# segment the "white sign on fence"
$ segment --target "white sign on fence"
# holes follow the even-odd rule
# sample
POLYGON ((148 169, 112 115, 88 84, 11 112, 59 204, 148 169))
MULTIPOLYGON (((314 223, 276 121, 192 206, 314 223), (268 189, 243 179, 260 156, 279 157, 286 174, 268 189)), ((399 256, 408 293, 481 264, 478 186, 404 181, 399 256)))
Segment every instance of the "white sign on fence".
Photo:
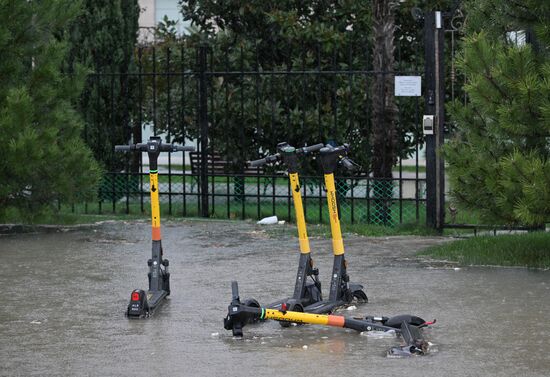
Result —
POLYGON ((395 96, 421 96, 421 76, 395 76, 395 96))

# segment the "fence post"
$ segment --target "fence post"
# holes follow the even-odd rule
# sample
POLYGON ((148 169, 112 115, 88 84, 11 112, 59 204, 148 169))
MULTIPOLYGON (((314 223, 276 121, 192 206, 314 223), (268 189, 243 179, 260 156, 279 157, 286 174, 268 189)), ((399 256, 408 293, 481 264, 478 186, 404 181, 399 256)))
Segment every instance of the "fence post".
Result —
POLYGON ((200 215, 203 217, 209 217, 208 182, 208 176, 207 172, 208 164, 208 134, 207 81, 206 73, 207 67, 207 46, 202 44, 199 48, 199 112, 200 138, 200 151, 201 155, 200 172, 200 183, 199 187, 200 193, 200 215))
POLYGON ((445 182, 444 163, 441 151, 444 141, 444 105, 445 93, 444 70, 444 35, 443 12, 427 12, 425 16, 424 31, 425 55, 425 78, 426 82, 425 105, 426 115, 435 115, 433 135, 425 135, 426 147, 426 220, 427 226, 439 231, 443 230, 445 211, 445 182))

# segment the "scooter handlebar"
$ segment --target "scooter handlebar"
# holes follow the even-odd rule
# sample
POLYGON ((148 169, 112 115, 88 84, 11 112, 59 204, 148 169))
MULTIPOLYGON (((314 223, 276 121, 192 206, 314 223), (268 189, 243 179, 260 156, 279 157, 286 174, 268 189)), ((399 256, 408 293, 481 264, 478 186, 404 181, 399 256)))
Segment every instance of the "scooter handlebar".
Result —
POLYGON ((191 152, 195 151, 195 147, 191 146, 173 146, 173 151, 180 151, 184 152, 187 151, 191 152))
POLYGON ((115 152, 122 152, 138 150, 142 151, 146 151, 147 149, 147 144, 145 143, 136 143, 138 144, 120 145, 115 145, 115 152))
POLYGON ((128 151, 135 150, 135 145, 133 144, 129 145, 115 145, 115 152, 124 152, 128 151))
POLYGON ((311 153, 319 150, 324 147, 324 144, 320 143, 321 144, 317 144, 310 146, 303 147, 298 150, 305 154, 311 153))
MULTIPOLYGON (((147 143, 137 143, 139 144, 119 145, 115 145, 114 152, 124 152, 138 150, 143 152, 147 152, 147 143)), ((160 144, 160 151, 163 152, 191 151, 195 151, 195 147, 191 146, 179 146, 171 144, 160 144)))
POLYGON ((280 156, 278 153, 274 155, 265 156, 267 157, 261 159, 250 161, 247 162, 248 166, 253 167, 259 167, 265 165, 265 164, 275 162, 279 160, 280 156))
POLYGON ((359 166, 347 157, 345 157, 341 159, 340 162, 343 167, 349 171, 354 171, 359 166))
POLYGON ((263 165, 267 163, 266 159, 264 158, 262 159, 250 161, 247 162, 248 166, 253 167, 258 167, 263 165))

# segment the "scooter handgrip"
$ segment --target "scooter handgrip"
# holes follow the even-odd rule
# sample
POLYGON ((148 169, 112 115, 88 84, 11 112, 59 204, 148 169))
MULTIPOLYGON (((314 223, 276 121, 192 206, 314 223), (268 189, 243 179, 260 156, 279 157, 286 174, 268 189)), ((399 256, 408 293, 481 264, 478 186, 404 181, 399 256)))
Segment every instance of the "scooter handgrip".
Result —
POLYGON ((130 151, 135 149, 135 145, 131 144, 132 145, 115 145, 115 152, 121 152, 130 151))
POLYGON ((249 167, 258 167, 264 165, 268 163, 272 163, 278 161, 280 157, 279 153, 276 154, 267 156, 265 158, 257 160, 249 161, 247 163, 249 167))
POLYGON ((233 281, 231 282, 232 290, 232 300, 235 301, 239 301, 239 296, 238 283, 237 281, 233 281))
POLYGON ((267 162, 266 158, 264 158, 262 159, 250 161, 247 162, 248 166, 253 167, 258 167, 266 164, 267 162))
POLYGON ((316 144, 311 146, 307 146, 302 148, 303 153, 311 153, 319 150, 324 147, 324 144, 320 143, 321 144, 316 144))
POLYGON ((346 157, 345 157, 340 160, 343 167, 348 170, 350 171, 354 171, 359 166, 356 164, 348 158, 346 157))
POLYGON ((174 146, 173 149, 173 151, 180 151, 184 152, 187 151, 191 152, 195 151, 195 147, 191 146, 174 146))

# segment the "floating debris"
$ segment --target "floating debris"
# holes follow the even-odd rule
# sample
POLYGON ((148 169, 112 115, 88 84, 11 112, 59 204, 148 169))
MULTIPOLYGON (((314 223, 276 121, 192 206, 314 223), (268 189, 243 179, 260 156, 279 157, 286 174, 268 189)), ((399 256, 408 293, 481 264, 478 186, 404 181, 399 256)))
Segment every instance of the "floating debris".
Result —
POLYGON ((365 331, 360 333, 360 335, 375 339, 380 339, 394 337, 396 336, 396 332, 394 330, 391 330, 387 331, 365 331))

